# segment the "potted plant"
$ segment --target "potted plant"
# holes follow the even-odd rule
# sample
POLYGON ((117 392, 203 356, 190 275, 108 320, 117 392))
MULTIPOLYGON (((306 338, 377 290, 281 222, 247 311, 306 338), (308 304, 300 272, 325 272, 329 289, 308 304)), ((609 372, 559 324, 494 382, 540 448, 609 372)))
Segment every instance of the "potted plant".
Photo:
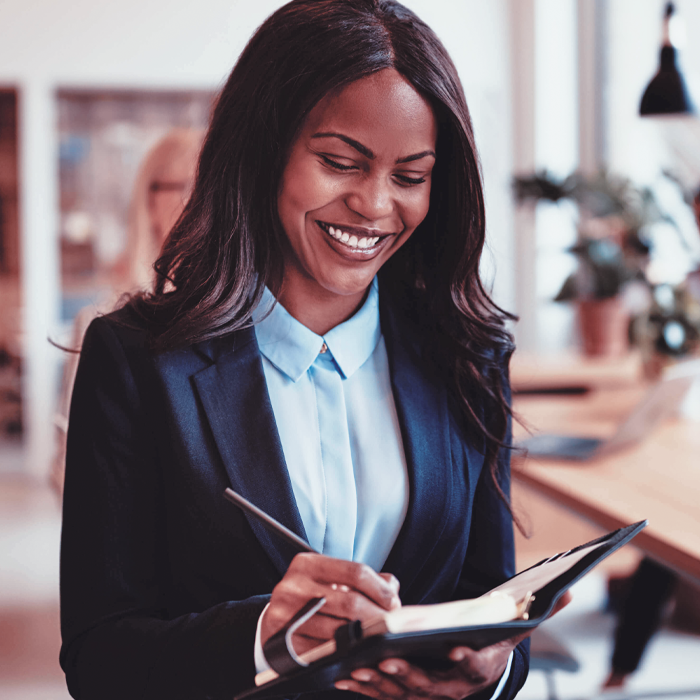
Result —
POLYGON ((644 236, 644 227, 659 221, 674 222, 659 208, 651 189, 634 187, 629 180, 602 172, 590 178, 576 172, 561 181, 544 171, 531 176, 514 178, 514 190, 518 202, 571 200, 578 205, 578 241, 568 250, 577 258, 577 268, 565 281, 554 300, 576 303, 584 353, 588 355, 622 355, 628 347, 629 313, 624 302, 624 291, 631 282, 646 283, 644 271, 649 258, 650 248, 644 236))
POLYGON ((680 359, 696 353, 700 345, 700 299, 692 293, 687 284, 674 286, 666 284, 654 286, 652 293, 652 299, 649 309, 633 318, 630 328, 631 341, 640 348, 645 374, 650 378, 657 378, 665 367, 680 359))

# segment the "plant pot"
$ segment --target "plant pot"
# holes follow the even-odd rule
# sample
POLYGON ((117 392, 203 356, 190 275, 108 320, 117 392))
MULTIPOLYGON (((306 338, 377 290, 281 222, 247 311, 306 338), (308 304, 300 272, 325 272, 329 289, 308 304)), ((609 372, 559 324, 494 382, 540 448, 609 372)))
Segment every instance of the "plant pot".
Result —
POLYGON ((578 301, 578 319, 583 351, 586 356, 609 357, 618 357, 627 353, 629 348, 629 337, 628 333, 629 313, 621 297, 614 297, 606 299, 587 299, 578 301))

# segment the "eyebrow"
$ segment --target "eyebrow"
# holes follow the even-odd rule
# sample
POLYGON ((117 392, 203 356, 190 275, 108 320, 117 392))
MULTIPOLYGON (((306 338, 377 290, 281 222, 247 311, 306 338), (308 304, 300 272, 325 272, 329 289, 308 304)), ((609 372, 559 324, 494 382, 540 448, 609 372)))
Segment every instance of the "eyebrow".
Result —
MULTIPOLYGON (((311 135, 311 139, 332 137, 343 141, 364 156, 371 160, 375 159, 375 155, 370 149, 353 139, 343 134, 334 132, 324 132, 311 135)), ((431 150, 427 150, 416 154, 411 155, 401 158, 396 161, 397 164, 412 162, 423 158, 429 156, 436 158, 435 152, 431 150)))

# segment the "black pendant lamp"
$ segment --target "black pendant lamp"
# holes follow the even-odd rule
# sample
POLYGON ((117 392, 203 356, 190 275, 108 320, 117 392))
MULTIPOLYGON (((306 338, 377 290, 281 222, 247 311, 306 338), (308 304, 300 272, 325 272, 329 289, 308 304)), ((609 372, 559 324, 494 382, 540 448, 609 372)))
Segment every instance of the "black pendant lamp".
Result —
POLYGON ((658 71, 651 80, 644 93, 641 102, 639 112, 641 116, 667 115, 678 114, 693 114, 695 110, 690 98, 683 78, 676 65, 676 49, 671 42, 669 28, 671 18, 675 11, 673 2, 668 2, 665 9, 663 41, 660 56, 660 66, 658 71))

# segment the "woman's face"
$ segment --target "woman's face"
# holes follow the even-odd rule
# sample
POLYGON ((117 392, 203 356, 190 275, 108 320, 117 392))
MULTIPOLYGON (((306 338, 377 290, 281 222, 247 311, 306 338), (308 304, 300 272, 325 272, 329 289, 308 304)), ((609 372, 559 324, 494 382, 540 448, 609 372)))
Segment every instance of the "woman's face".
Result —
POLYGON ((156 240, 156 244, 159 248, 182 213, 186 204, 195 174, 199 149, 193 144, 187 148, 183 148, 171 154, 152 181, 149 187, 148 203, 151 228, 156 240))
POLYGON ((289 243, 285 252, 284 298, 300 294, 306 299, 323 300, 334 296, 355 297, 358 304, 380 267, 405 243, 428 212, 437 136, 437 122, 430 104, 395 70, 387 69, 355 82, 321 100, 310 113, 292 146, 282 178, 278 196, 278 212, 289 243))

